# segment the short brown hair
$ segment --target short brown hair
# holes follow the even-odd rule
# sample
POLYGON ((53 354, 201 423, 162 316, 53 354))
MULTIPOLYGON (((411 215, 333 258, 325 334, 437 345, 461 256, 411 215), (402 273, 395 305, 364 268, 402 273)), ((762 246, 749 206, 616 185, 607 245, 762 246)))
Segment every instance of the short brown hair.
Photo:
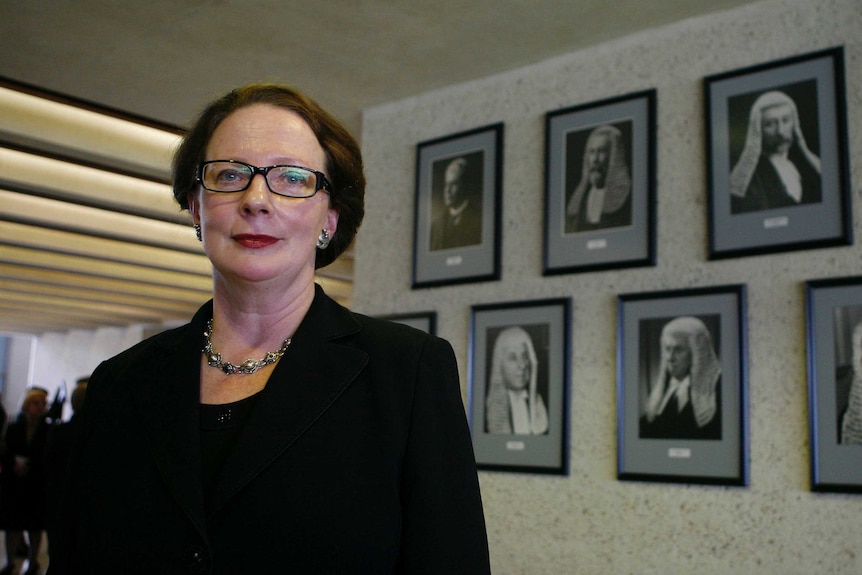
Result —
POLYGON ((252 84, 234 90, 210 103, 203 111, 189 131, 174 155, 173 168, 173 194, 182 209, 189 209, 188 197, 198 191, 197 171, 200 163, 204 161, 205 150, 213 134, 222 121, 233 112, 253 104, 268 104, 294 111, 305 120, 316 136, 326 156, 326 172, 332 188, 329 192, 331 206, 339 215, 337 231, 326 249, 317 251, 315 267, 320 268, 334 261, 352 242, 364 216, 364 203, 365 181, 361 153, 358 143, 339 121, 304 94, 293 88, 276 84, 252 84))

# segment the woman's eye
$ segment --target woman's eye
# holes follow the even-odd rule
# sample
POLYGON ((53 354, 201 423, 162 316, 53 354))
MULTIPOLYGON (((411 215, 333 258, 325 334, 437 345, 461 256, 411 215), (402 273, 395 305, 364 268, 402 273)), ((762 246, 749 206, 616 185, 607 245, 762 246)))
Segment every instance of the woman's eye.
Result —
POLYGON ((278 171, 270 181, 273 189, 288 192, 295 194, 305 194, 308 188, 313 185, 311 178, 311 174, 303 170, 295 168, 284 168, 280 171, 278 171))
POLYGON ((240 174, 235 170, 223 170, 217 175, 217 180, 223 182, 234 182, 240 178, 240 174))
POLYGON ((288 183, 296 185, 300 185, 306 183, 308 179, 308 175, 303 172, 297 171, 290 171, 284 173, 284 180, 288 183))

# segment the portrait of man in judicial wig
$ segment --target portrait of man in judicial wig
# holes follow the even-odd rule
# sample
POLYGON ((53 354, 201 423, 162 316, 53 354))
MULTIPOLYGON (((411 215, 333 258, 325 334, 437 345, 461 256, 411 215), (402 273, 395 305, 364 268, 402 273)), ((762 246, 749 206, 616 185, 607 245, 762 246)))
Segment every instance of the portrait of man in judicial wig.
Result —
POLYGON ((834 307, 835 316, 834 327, 836 376, 835 381, 837 428, 838 443, 842 445, 862 445, 862 305, 834 307))
POLYGON ((478 151, 451 158, 446 158, 434 162, 432 170, 432 198, 430 240, 430 250, 435 251, 476 245, 482 243, 482 204, 484 151, 478 151))
POLYGON ((728 98, 729 141, 732 170, 730 176, 731 214, 736 214, 816 203, 822 201, 821 162, 819 154, 817 85, 814 79, 728 98))
POLYGON ((639 324, 641 348, 640 369, 640 409, 639 438, 646 439, 721 440, 721 366, 719 358, 719 340, 720 314, 699 316, 684 316, 643 320, 639 324))
POLYGON ((565 229, 566 234, 632 225, 632 184, 629 152, 632 148, 632 124, 630 120, 611 124, 605 124, 585 130, 573 131, 566 135, 566 206, 565 229))
POLYGON ((490 364, 487 369, 488 379, 486 388, 485 425, 486 432, 493 434, 546 435, 549 429, 548 412, 545 401, 548 391, 548 378, 547 371, 549 328, 548 324, 538 324, 487 328, 487 349, 486 358, 490 358, 490 364))

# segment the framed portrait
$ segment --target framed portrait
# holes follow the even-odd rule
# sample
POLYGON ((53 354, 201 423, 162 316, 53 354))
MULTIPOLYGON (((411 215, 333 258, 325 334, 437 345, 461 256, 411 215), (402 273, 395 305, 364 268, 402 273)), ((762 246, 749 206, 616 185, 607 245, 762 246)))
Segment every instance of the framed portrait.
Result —
POLYGON ((546 114, 546 185, 545 202, 544 275, 648 265, 655 265, 655 202, 656 184, 655 123, 656 91, 650 90, 552 112, 546 114))
POLYGON ((705 88, 709 206, 709 258, 714 259, 839 245, 852 243, 852 223, 847 144, 843 49, 835 48, 705 78, 705 88))
POLYGON ((503 124, 495 124, 417 144, 417 151, 413 283, 413 289, 442 285, 500 279, 500 227, 502 175, 503 124))
POLYGON ((435 311, 428 311, 426 312, 404 313, 377 316, 381 319, 384 319, 409 326, 423 331, 432 335, 436 335, 436 324, 437 316, 435 311))
POLYGON ((478 467, 485 470, 514 471, 566 475, 567 471, 568 449, 569 323, 571 304, 569 299, 549 299, 521 302, 472 306, 469 362, 468 413, 478 467))
POLYGON ((622 295, 618 299, 618 478, 624 480, 736 485, 748 485, 746 326, 746 288, 742 284, 714 287, 622 295))
POLYGON ((811 461, 811 488, 815 491, 862 492, 862 276, 808 281, 806 285, 806 313, 811 461))

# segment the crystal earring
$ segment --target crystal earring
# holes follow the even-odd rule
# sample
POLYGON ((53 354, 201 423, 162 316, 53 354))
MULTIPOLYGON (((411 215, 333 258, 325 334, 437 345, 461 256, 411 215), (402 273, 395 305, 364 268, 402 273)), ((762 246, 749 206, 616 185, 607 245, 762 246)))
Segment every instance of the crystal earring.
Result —
POLYGON ((329 233, 326 229, 322 229, 317 242, 316 247, 322 250, 327 248, 331 240, 329 233))
POLYGON ((201 228, 200 224, 195 223, 193 226, 195 232, 196 238, 200 241, 202 241, 202 235, 201 228))

